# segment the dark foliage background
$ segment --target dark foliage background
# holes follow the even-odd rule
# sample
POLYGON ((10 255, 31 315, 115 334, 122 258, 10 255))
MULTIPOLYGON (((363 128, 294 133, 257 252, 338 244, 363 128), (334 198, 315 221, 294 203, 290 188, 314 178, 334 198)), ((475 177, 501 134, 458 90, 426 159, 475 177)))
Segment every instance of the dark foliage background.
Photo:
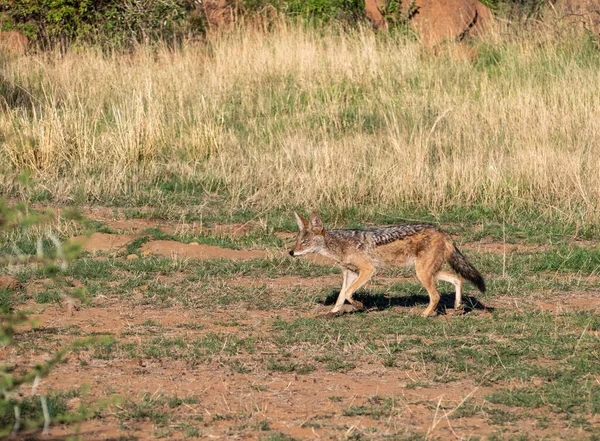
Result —
MULTIPOLYGON (((230 9, 235 17, 262 14, 266 11, 316 24, 334 21, 340 21, 350 25, 365 21, 363 0, 164 0, 0 0, 0 31, 18 30, 40 46, 45 47, 60 43, 74 43, 81 42, 105 45, 112 47, 124 47, 134 44, 156 42, 176 42, 189 35, 203 35, 209 25, 205 8, 211 4, 230 9)), ((496 14, 513 19, 527 19, 539 13, 546 6, 547 0, 483 0, 496 14)), ((398 11, 402 0, 389 0, 383 11, 398 11)))

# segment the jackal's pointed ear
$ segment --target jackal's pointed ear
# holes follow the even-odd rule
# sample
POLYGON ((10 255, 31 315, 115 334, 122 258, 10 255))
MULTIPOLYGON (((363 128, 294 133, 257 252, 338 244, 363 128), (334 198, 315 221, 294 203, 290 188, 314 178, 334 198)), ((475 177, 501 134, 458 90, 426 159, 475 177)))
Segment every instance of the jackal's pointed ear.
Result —
POLYGON ((323 223, 322 222, 319 216, 316 212, 313 212, 310 217, 309 224, 309 228, 312 232, 317 233, 321 233, 324 229, 323 223))
POLYGON ((300 216, 295 212, 294 213, 295 217, 300 231, 307 229, 308 225, 308 221, 300 216))

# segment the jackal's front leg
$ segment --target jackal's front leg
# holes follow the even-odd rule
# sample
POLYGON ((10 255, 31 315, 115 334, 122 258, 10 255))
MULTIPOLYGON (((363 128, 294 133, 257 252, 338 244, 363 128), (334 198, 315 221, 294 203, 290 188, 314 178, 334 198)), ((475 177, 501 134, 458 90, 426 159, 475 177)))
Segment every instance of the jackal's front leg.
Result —
POLYGON ((343 271, 343 284, 336 302, 334 307, 330 313, 334 314, 338 313, 341 309, 346 299, 346 292, 349 286, 355 281, 359 274, 351 270, 344 268, 343 271))
POLYGON ((368 282, 375 272, 376 270, 372 263, 365 259, 359 261, 355 263, 359 270, 358 277, 351 283, 349 285, 345 292, 345 298, 356 308, 360 310, 364 309, 364 305, 359 301, 353 299, 352 297, 354 293, 368 282))

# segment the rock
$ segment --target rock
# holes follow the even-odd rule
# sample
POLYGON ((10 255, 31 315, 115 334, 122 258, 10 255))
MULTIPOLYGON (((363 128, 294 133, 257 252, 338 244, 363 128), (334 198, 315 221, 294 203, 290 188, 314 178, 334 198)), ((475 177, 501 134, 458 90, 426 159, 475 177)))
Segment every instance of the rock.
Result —
POLYGON ((365 0, 365 12, 367 17, 373 24, 376 29, 388 29, 388 24, 382 12, 382 7, 386 5, 388 1, 374 0, 365 0))
POLYGON ((436 45, 446 40, 457 41, 469 36, 483 32, 489 25, 493 18, 491 11, 477 0, 419 0, 415 2, 416 12, 411 22, 420 35, 424 43, 431 46, 436 45))
POLYGON ((9 32, 0 32, 0 49, 13 54, 18 55, 23 55, 26 51, 29 44, 29 39, 24 35, 18 32, 11 31, 9 32))
MULTIPOLYGON (((413 3, 403 1, 400 12, 410 18, 411 25, 419 32, 422 42, 429 46, 434 46, 446 40, 457 41, 471 35, 483 32, 489 25, 493 18, 491 11, 477 0, 417 0, 413 3)), ((366 14, 377 28, 384 28, 385 26, 381 24, 381 20, 386 21, 382 13, 383 7, 387 4, 387 0, 366 0, 365 7, 366 14)))

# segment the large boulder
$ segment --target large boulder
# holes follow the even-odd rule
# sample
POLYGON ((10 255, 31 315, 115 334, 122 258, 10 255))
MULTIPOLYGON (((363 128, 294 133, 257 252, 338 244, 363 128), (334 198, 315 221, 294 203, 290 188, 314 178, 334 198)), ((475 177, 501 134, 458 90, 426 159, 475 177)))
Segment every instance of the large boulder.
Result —
POLYGON ((20 55, 24 54, 29 44, 29 39, 21 33, 13 31, 7 32, 0 32, 0 51, 5 51, 14 54, 20 55))
POLYGON ((371 22, 376 29, 387 29, 388 25, 384 15, 383 16, 382 8, 387 4, 387 0, 365 0, 365 13, 367 17, 371 22))
MULTIPOLYGON (((423 42, 428 45, 433 46, 446 40, 457 41, 473 34, 482 33, 493 19, 491 11, 477 0, 417 0, 413 2, 402 2, 401 13, 409 18, 410 22, 419 33, 423 42)), ((386 27, 384 14, 382 13, 388 0, 365 0, 365 8, 367 16, 373 23, 379 29, 386 27)))
POLYGON ((491 11, 477 0, 417 0, 415 4, 416 12, 411 21, 419 33, 424 43, 430 45, 436 45, 445 40, 457 41, 473 34, 482 33, 493 19, 491 11))

